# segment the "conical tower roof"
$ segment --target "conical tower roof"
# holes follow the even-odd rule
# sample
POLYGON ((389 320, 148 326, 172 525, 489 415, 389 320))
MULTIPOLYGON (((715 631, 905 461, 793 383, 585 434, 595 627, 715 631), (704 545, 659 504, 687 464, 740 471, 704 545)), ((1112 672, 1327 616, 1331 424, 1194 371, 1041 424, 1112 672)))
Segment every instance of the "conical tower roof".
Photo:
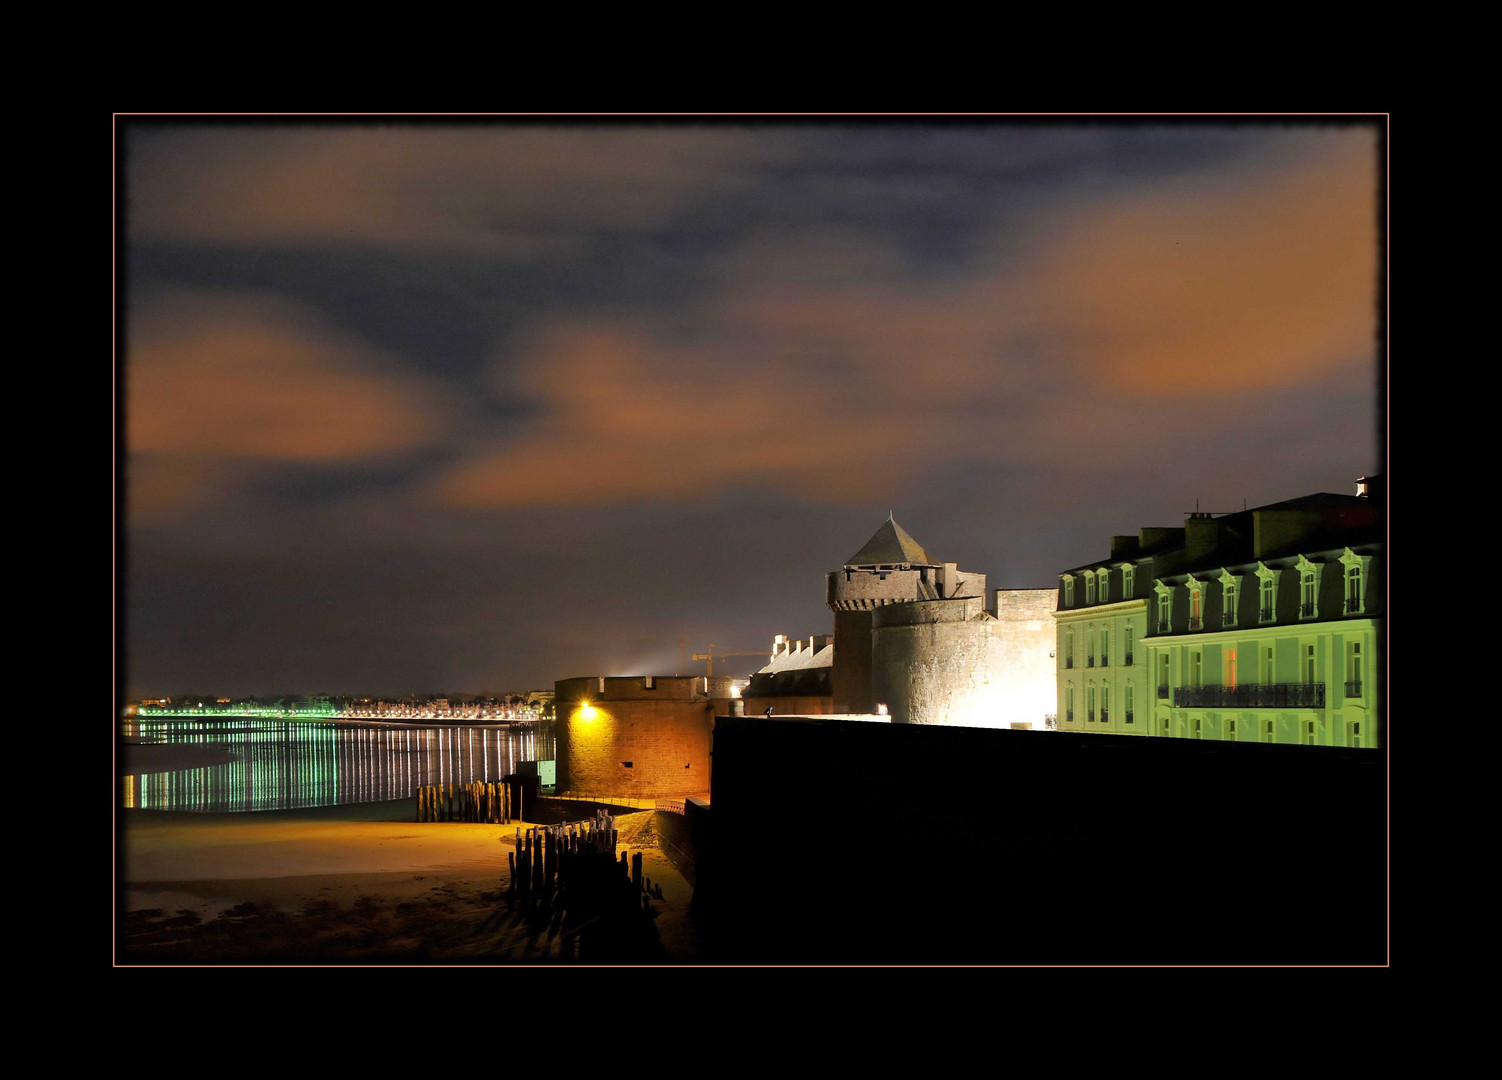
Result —
POLYGON ((939 565, 932 561, 922 546, 890 517, 855 555, 846 560, 844 566, 892 565, 896 564, 939 565))

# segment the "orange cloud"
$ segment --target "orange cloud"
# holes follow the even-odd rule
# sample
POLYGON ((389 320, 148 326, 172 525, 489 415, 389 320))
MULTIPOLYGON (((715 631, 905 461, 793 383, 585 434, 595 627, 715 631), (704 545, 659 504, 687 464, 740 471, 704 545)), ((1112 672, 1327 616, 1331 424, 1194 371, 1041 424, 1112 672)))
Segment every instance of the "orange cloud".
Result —
POLYGON ((1170 396, 1204 390, 1241 391, 1313 381, 1337 367, 1374 356, 1377 271, 1375 151, 1369 133, 1336 132, 1328 142, 1292 162, 1218 183, 1204 181, 1119 199, 1079 215, 1044 253, 1033 293, 1045 321, 1063 333, 1069 358, 1120 388, 1170 396))
POLYGON ((441 434, 440 409, 433 389, 419 379, 393 372, 374 352, 326 327, 306 311, 287 302, 259 296, 214 297, 179 295, 164 299, 132 319, 124 373, 127 406, 126 435, 136 477, 133 485, 148 506, 159 508, 201 497, 224 466, 257 463, 344 464, 388 460, 434 441, 441 434))
POLYGON ((1344 370, 1361 386, 1369 383, 1375 308, 1375 216, 1372 145, 1367 135, 1342 135, 1271 166, 1123 196, 1068 216, 1019 252, 997 237, 991 256, 966 279, 921 282, 901 275, 901 260, 846 232, 752 247, 719 296, 665 325, 647 319, 552 330, 521 358, 522 392, 544 405, 544 417, 520 427, 506 443, 481 446, 436 485, 439 500, 454 505, 572 504, 648 498, 689 499, 735 485, 766 486, 828 500, 860 501, 918 483, 936 468, 969 461, 1077 468, 1094 477, 1118 467, 1125 453, 1175 452, 1203 435, 1227 438, 1226 396, 1324 383, 1344 370))

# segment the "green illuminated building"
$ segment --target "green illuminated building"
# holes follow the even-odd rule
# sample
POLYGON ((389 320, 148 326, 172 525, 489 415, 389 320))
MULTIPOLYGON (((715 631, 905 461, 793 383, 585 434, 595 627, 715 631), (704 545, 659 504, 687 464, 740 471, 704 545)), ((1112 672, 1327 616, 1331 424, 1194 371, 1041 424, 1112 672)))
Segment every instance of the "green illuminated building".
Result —
POLYGON ((1059 730, 1242 741, 1380 747, 1384 702, 1379 698, 1383 634, 1383 501, 1380 478, 1362 478, 1355 496, 1322 493, 1229 514, 1192 514, 1181 528, 1146 528, 1136 536, 1114 536, 1110 557, 1060 574, 1056 658, 1059 730))

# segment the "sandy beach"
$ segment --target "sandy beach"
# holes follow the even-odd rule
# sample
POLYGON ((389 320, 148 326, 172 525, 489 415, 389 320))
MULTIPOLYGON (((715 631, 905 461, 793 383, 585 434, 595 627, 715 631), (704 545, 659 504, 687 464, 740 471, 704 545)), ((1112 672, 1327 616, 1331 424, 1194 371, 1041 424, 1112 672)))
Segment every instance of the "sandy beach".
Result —
MULTIPOLYGON (((116 958, 122 964, 228 963, 427 963, 502 964, 588 961, 554 920, 539 920, 508 908, 508 855, 517 826, 415 822, 411 800, 307 810, 226 814, 120 810, 118 894, 122 903, 116 934, 116 958)), ((621 850, 643 853, 644 874, 664 892, 656 902, 656 940, 598 960, 615 963, 691 963, 698 959, 688 912, 693 890, 657 847, 651 811, 618 816, 621 850)))

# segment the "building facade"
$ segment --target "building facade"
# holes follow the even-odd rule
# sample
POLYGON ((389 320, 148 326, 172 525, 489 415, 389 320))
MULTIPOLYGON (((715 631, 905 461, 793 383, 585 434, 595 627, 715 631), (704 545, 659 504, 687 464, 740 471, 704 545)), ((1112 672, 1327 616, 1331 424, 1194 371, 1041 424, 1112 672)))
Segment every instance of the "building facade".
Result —
POLYGON ((1362 478, 1356 496, 1323 493, 1230 514, 1192 514, 1181 529, 1151 529, 1113 538, 1111 558, 1060 574, 1056 656, 1058 725, 1061 730, 1367 748, 1382 744, 1381 658, 1383 646, 1382 496, 1379 478, 1362 478))

